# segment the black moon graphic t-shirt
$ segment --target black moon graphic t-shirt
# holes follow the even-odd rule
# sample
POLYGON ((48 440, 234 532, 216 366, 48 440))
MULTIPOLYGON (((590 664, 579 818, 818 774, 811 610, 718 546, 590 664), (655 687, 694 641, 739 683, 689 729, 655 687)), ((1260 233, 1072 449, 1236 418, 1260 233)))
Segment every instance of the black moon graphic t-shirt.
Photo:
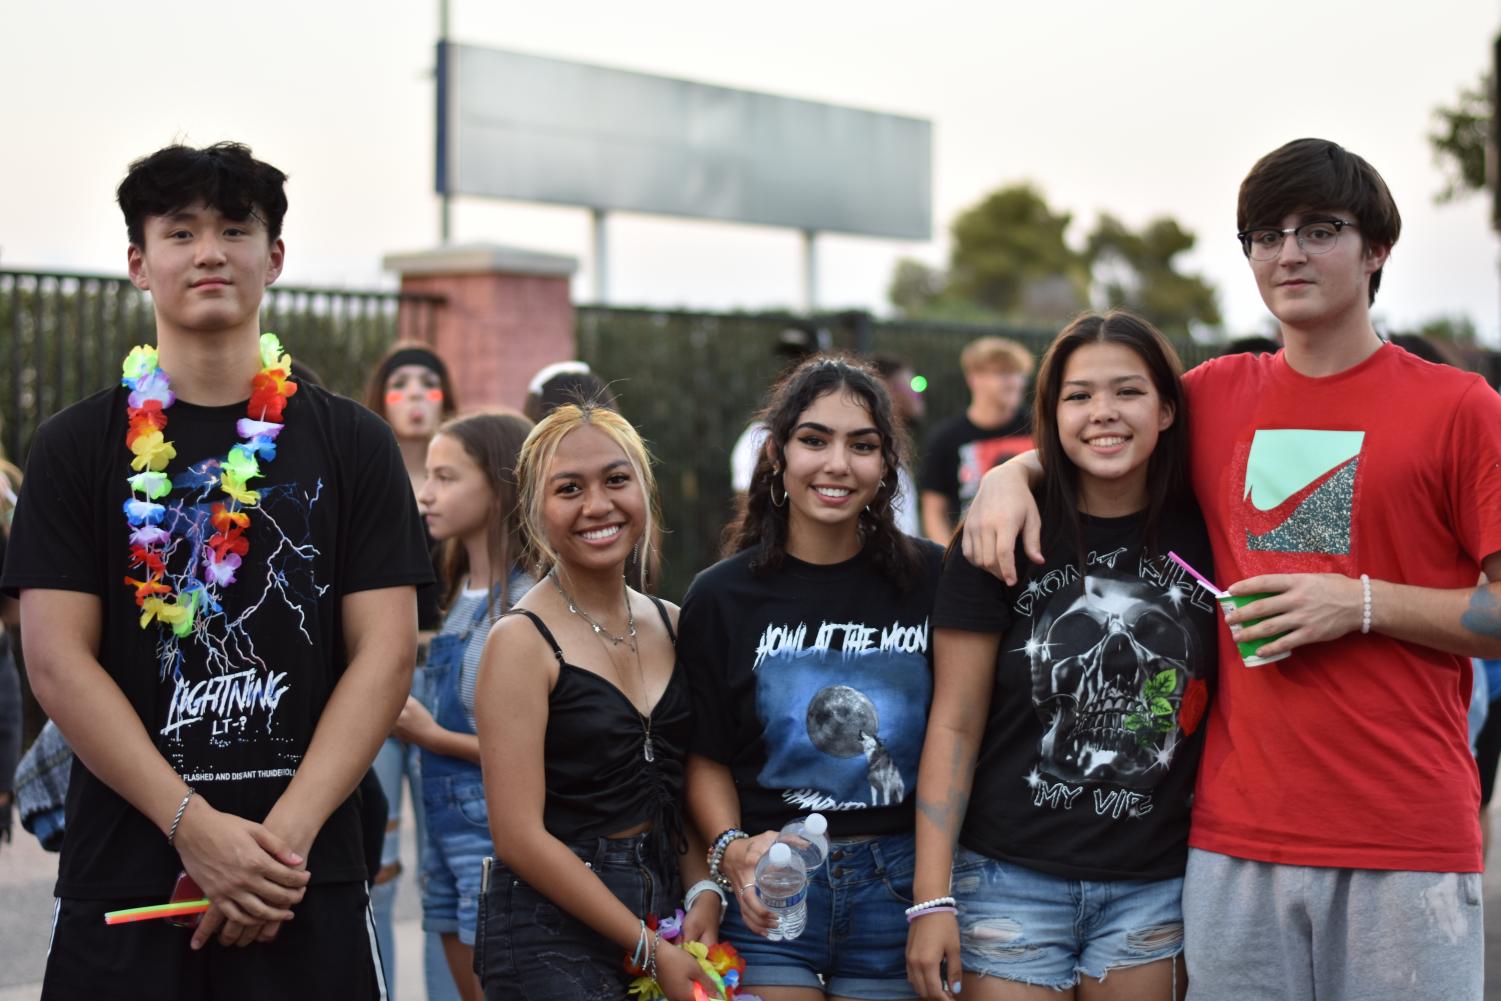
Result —
POLYGON ((940 548, 916 539, 925 571, 903 591, 881 574, 865 554, 835 565, 813 565, 787 557, 780 568, 757 577, 749 571, 750 552, 741 552, 700 573, 689 590, 681 612, 678 651, 692 688, 694 715, 693 752, 729 766, 742 804, 741 827, 751 833, 778 829, 793 818, 817 811, 827 815, 833 836, 892 833, 912 829, 917 773, 932 693, 930 617, 939 568, 940 548))

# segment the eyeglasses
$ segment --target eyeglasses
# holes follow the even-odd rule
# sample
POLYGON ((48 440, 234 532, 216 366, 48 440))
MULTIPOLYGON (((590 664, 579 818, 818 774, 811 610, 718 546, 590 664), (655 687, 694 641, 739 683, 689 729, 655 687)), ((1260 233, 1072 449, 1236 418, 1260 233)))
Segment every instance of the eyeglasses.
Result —
POLYGON ((1335 219, 1329 219, 1305 223, 1297 227, 1284 229, 1268 228, 1248 229, 1237 234, 1245 253, 1250 259, 1260 261, 1271 260, 1279 256, 1288 235, 1293 235, 1300 249, 1310 255, 1319 255, 1329 252, 1335 245, 1343 228, 1357 228, 1356 223, 1335 219))

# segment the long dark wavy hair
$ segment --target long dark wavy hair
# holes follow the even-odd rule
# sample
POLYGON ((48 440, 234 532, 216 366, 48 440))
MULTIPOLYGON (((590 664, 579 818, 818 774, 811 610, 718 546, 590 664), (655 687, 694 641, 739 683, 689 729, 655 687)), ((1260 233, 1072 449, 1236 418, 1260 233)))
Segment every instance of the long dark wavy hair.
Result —
POLYGON ((1155 551, 1163 511, 1179 503, 1191 501, 1189 474, 1188 411, 1181 384, 1182 364, 1170 343, 1150 322, 1126 310, 1115 309, 1104 313, 1082 313, 1058 334, 1044 356, 1037 376, 1033 427, 1045 478, 1037 492, 1045 533, 1044 548, 1067 541, 1079 552, 1081 574, 1085 570, 1082 520, 1079 509, 1079 470, 1063 449, 1058 429, 1057 413, 1067 361, 1077 349, 1093 343, 1122 344, 1141 358, 1162 403, 1171 407, 1174 417, 1169 427, 1161 432, 1148 464, 1145 539, 1149 551, 1155 551))
POLYGON ((782 377, 769 391, 767 402, 755 418, 768 429, 768 446, 759 452, 750 485, 723 535, 722 557, 752 549, 756 550, 749 565, 753 575, 765 574, 780 567, 787 551, 789 507, 772 504, 772 484, 779 480, 786 465, 784 451, 802 414, 817 400, 828 393, 843 392, 860 403, 869 413, 880 438, 886 472, 877 493, 859 519, 863 551, 871 555, 877 569, 903 591, 922 576, 921 559, 915 543, 896 526, 891 504, 898 487, 898 473, 908 452, 907 437, 893 417, 891 402, 881 378, 862 362, 846 355, 820 354, 808 358, 782 377))

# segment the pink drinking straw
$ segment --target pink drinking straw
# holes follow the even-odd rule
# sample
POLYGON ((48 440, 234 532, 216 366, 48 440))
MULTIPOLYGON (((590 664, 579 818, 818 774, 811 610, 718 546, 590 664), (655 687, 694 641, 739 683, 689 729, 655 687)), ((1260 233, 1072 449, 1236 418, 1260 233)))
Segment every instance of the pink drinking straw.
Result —
POLYGON ((1168 551, 1168 557, 1182 568, 1189 574, 1201 585, 1217 598, 1225 597, 1226 593, 1197 571, 1174 552, 1168 551))

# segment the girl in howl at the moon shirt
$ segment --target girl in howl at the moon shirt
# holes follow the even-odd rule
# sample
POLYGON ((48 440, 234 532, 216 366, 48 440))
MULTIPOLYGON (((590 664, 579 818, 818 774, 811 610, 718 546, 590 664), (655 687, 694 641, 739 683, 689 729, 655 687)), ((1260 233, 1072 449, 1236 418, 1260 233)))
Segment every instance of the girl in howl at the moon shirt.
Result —
POLYGON ((698 575, 682 608, 679 654, 692 686, 694 727, 686 786, 690 813, 711 845, 711 869, 733 893, 722 930, 746 958, 745 989, 769 1001, 819 1001, 826 996, 877 1001, 912 998, 903 956, 914 859, 912 802, 932 685, 928 620, 941 558, 937 545, 908 537, 895 527, 891 505, 905 446, 880 377, 852 360, 822 355, 804 362, 774 388, 760 419, 770 430, 738 517, 726 532, 728 558, 698 575), (773 918, 755 897, 755 865, 785 823, 815 810, 827 816, 832 841, 828 864, 810 875, 806 929, 791 942, 764 938, 773 918))

